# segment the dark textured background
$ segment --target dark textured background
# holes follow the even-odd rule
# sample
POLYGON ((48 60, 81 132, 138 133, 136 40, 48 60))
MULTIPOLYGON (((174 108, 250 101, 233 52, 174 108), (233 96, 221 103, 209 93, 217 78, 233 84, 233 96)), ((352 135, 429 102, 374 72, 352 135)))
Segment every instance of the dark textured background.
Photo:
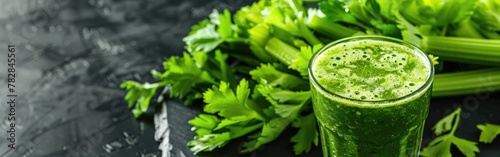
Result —
MULTIPOLYGON (((162 152, 154 138, 155 125, 152 117, 135 120, 129 112, 123 99, 125 91, 118 87, 123 80, 154 81, 149 75, 149 69, 161 69, 161 63, 164 57, 181 54, 183 47, 181 39, 187 34, 191 25, 204 18, 214 9, 228 8, 233 11, 252 2, 247 0, 218 0, 214 1, 200 0, 179 1, 175 0, 96 0, 76 1, 64 0, 0 0, 0 88, 0 138, 0 156, 17 157, 104 156, 136 156, 147 157, 162 156, 162 152), (18 97, 16 109, 17 118, 16 125, 17 149, 12 150, 7 147, 7 106, 6 102, 7 80, 6 53, 8 44, 15 44, 17 48, 16 85, 18 97)), ((462 106, 464 111, 457 135, 477 142, 479 132, 475 125, 486 122, 500 124, 500 94, 497 92, 451 98, 433 99, 424 137, 424 146, 434 137, 429 129, 432 124, 458 106, 462 106)), ((164 156, 183 157, 193 156, 185 143, 194 137, 187 122, 201 111, 196 107, 187 107, 174 100, 167 101, 168 107, 163 114, 167 120, 158 121, 162 129, 157 136, 165 138, 161 147, 164 156)), ((229 143, 227 147, 202 155, 219 157, 234 156, 265 157, 272 156, 292 156, 292 146, 288 139, 297 131, 289 128, 279 139, 252 153, 240 155, 237 153, 245 139, 229 143)), ((477 156, 484 157, 500 157, 500 140, 496 139, 493 144, 479 144, 482 152, 477 156)), ((321 156, 320 147, 314 147, 311 153, 301 156, 321 156)), ((481 79, 488 76, 478 77, 478 84, 481 79)))

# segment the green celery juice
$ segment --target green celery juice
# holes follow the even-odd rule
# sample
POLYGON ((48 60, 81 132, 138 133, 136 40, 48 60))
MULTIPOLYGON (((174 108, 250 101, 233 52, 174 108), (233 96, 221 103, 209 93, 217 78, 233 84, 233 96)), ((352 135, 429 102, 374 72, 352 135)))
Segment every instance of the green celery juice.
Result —
POLYGON ((384 37, 365 36, 348 38, 337 41, 326 46, 316 53, 311 60, 309 69, 314 111, 319 124, 322 142, 324 157, 399 157, 418 156, 425 119, 427 118, 431 94, 431 87, 434 71, 430 59, 416 47, 401 40, 384 37))

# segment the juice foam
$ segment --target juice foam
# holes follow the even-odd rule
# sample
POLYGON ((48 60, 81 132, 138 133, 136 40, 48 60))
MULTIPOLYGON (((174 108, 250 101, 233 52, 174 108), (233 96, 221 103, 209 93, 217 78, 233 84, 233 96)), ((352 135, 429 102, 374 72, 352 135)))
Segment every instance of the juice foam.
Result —
POLYGON ((375 40, 365 40, 361 41, 352 41, 338 44, 329 48, 319 55, 312 64, 312 73, 320 86, 332 93, 350 99, 369 101, 386 100, 399 98, 410 94, 414 92, 424 85, 429 78, 430 67, 424 63, 428 62, 426 56, 419 55, 412 49, 406 46, 385 41, 375 40))

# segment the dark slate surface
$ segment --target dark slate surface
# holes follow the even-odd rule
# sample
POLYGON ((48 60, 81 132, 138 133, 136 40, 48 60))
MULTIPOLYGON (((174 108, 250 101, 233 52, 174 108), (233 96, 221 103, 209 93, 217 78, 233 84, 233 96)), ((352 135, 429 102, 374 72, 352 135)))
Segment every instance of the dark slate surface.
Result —
MULTIPOLYGON (((125 91, 119 88, 119 84, 125 80, 154 81, 148 74, 151 68, 161 69, 162 57, 181 54, 183 48, 181 38, 187 34, 191 25, 204 18, 214 9, 228 8, 233 11, 252 2, 247 0, 217 0, 213 1, 199 0, 176 1, 172 0, 93 0, 81 1, 59 0, 18 0, 14 1, 0 0, 0 47, 2 64, 0 64, 0 100, 2 104, 0 108, 1 119, 0 128, 0 156, 11 157, 113 156, 134 156, 151 157, 158 156, 187 157, 194 156, 185 144, 194 136, 187 121, 200 113, 200 108, 181 105, 178 100, 167 100, 168 105, 163 112, 164 119, 160 116, 155 117, 162 126, 157 138, 163 137, 164 143, 155 142, 155 127, 153 117, 148 117, 136 120, 130 114, 123 99, 125 91), (17 49, 16 82, 17 103, 16 110, 16 150, 7 148, 8 113, 7 98, 6 48, 8 44, 15 44, 17 49)), ((449 98, 433 99, 424 137, 424 145, 434 137, 430 129, 431 125, 458 106, 464 107, 463 119, 457 135, 472 140, 477 140, 479 132, 474 125, 486 122, 500 124, 500 94, 496 92, 477 95, 449 98)), ((284 134, 275 141, 254 152, 242 155, 238 153, 245 139, 231 142, 224 148, 201 156, 227 157, 232 156, 260 157, 277 156, 292 156, 292 145, 288 141, 296 130, 287 129, 284 134)), ((496 139, 493 144, 479 144, 481 150, 480 157, 500 157, 500 140, 496 139)), ((321 149, 317 147, 303 157, 321 156, 321 149)))

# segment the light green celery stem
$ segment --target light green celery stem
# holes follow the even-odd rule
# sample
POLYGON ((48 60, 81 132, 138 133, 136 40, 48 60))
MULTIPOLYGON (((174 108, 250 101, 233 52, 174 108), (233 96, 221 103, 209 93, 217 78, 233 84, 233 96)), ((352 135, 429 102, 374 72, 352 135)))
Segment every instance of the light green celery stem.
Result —
POLYGON ((264 46, 267 42, 271 35, 269 31, 269 26, 263 23, 256 25, 250 29, 248 30, 249 36, 249 38, 261 46, 264 46))
POLYGON ((269 25, 270 27, 271 36, 275 37, 276 38, 280 39, 280 40, 289 44, 293 44, 296 37, 293 35, 288 31, 274 25, 269 25))
POLYGON ((272 62, 275 60, 266 52, 265 53, 264 47, 267 43, 268 39, 272 36, 271 35, 269 31, 269 26, 265 24, 259 24, 255 26, 248 30, 249 35, 249 39, 247 41, 250 48, 254 55, 260 60, 267 63, 272 62))
MULTIPOLYGON (((288 44, 292 45, 296 47, 305 46, 310 45, 305 41, 304 41, 297 36, 294 35, 289 32, 291 31, 286 30, 274 25, 268 25, 270 26, 269 29, 271 33, 271 36, 275 37, 288 44)), ((310 35, 308 35, 314 37, 305 40, 311 40, 314 44, 316 39, 317 40, 320 41, 310 32, 310 35)), ((300 32, 303 33, 305 32, 300 32)))
POLYGON ((304 10, 302 2, 302 0, 285 0, 290 6, 294 11, 296 13, 300 12, 304 10))
MULTIPOLYGON (((297 21, 296 23, 301 35, 306 41, 312 45, 321 44, 322 44, 320 40, 313 34, 305 24, 304 21, 303 17, 301 15, 297 15, 297 21)), ((286 0, 286 1, 294 11, 297 14, 304 11, 302 0, 286 0)))
POLYGON ((300 20, 297 24, 303 38, 312 45, 323 44, 313 33, 305 24, 302 20, 303 19, 298 19, 300 20))
POLYGON ((349 37, 357 33, 357 31, 352 29, 330 21, 325 18, 319 17, 317 15, 310 17, 306 24, 309 28, 334 39, 338 39, 342 38, 349 37))
POLYGON ((290 66, 292 61, 297 58, 299 57, 299 55, 300 51, 294 47, 284 42, 277 38, 273 37, 269 39, 269 40, 265 47, 265 50, 270 54, 280 61, 288 66, 290 66))
POLYGON ((498 68, 485 68, 487 69, 471 70, 466 71, 454 72, 444 73, 436 74, 434 78, 445 79, 447 79, 462 76, 475 76, 475 74, 483 74, 487 72, 493 72, 498 70, 498 68))
POLYGON ((500 68, 490 68, 486 69, 474 70, 469 71, 439 74, 436 74, 434 80, 432 92, 432 97, 439 97, 452 96, 484 93, 498 91, 500 90, 500 68))
POLYGON ((500 66, 500 40, 484 39, 463 38, 459 37, 428 36, 424 36, 422 42, 422 48, 425 52, 439 56, 441 60, 446 60, 467 63, 471 63, 485 65, 489 65, 500 66))

